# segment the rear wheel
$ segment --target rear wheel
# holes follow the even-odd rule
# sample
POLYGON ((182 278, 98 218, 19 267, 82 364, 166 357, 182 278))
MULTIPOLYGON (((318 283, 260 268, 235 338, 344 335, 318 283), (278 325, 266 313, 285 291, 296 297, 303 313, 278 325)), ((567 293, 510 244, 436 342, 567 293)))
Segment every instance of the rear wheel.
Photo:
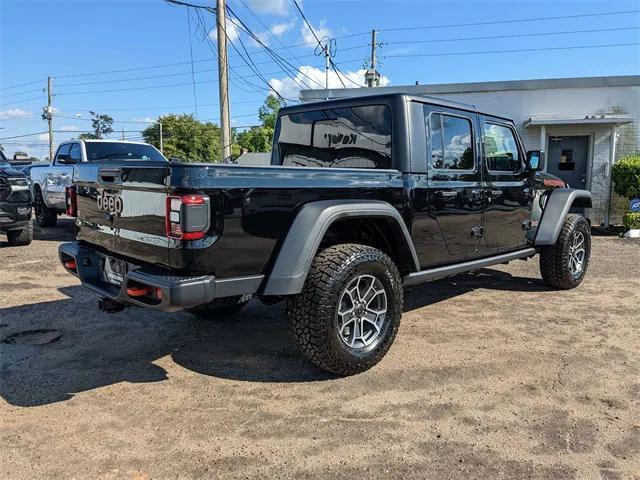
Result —
POLYGON ((590 227, 586 219, 579 215, 569 214, 566 219, 555 245, 543 247, 540 254, 540 266, 542 277, 546 284, 559 289, 571 289, 577 287, 583 280, 589 264, 591 244, 590 227))
POLYGON ((287 308, 297 342, 309 360, 321 368, 343 376, 359 373, 369 369, 379 362, 391 347, 399 326, 403 307, 403 293, 400 275, 394 263, 386 254, 372 247, 356 244, 343 244, 326 248, 315 257, 301 293, 290 299, 287 308))
POLYGON ((36 189, 35 194, 34 209, 35 211, 36 221, 39 227, 54 227, 57 223, 57 211, 46 206, 43 198, 42 193, 39 189, 36 189))
POLYGON ((8 244, 11 246, 24 246, 28 245, 32 242, 33 238, 33 225, 30 221, 25 229, 21 230, 13 230, 6 233, 7 234, 8 244))
POLYGON ((188 309, 189 312, 199 317, 207 319, 223 319, 231 317, 242 309, 248 303, 252 296, 250 295, 242 295, 240 296, 234 296, 215 299, 205 304, 194 307, 188 309))

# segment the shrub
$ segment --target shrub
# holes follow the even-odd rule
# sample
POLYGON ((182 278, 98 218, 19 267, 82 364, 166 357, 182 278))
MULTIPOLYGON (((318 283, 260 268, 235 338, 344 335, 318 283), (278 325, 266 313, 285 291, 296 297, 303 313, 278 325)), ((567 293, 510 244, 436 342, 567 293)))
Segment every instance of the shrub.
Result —
POLYGON ((628 213, 624 215, 623 220, 624 225, 626 230, 636 229, 640 229, 640 212, 636 212, 634 213, 628 213))
POLYGON ((640 155, 636 154, 622 159, 614 164, 612 170, 612 176, 614 183, 614 190, 617 194, 631 199, 636 197, 640 197, 640 155))

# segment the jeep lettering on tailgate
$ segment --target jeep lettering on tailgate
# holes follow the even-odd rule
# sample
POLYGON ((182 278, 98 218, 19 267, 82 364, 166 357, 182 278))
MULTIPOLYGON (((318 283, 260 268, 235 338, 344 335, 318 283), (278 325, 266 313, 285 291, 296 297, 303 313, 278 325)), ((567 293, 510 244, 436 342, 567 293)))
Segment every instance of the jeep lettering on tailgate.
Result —
POLYGON ((121 197, 117 195, 111 194, 103 190, 97 200, 98 209, 117 216, 120 216, 123 210, 123 202, 121 197))

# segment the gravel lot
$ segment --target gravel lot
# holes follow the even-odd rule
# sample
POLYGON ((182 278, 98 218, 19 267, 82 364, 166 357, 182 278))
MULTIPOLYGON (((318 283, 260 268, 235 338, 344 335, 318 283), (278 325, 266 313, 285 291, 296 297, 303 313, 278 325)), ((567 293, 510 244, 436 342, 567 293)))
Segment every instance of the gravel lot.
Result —
POLYGON ((398 337, 388 356, 372 371, 350 378, 336 378, 308 365, 293 343, 281 304, 269 308, 254 301, 234 319, 207 323, 186 313, 160 314, 134 309, 109 316, 98 311, 96 297, 63 271, 57 260, 57 244, 71 238, 71 221, 65 218, 56 229, 36 230, 36 241, 29 247, 0 249, 0 478, 188 478, 192 477, 331 478, 431 478, 640 479, 640 242, 595 236, 591 268, 583 285, 572 292, 549 291, 540 280, 537 261, 518 262, 408 290, 406 311, 398 337))

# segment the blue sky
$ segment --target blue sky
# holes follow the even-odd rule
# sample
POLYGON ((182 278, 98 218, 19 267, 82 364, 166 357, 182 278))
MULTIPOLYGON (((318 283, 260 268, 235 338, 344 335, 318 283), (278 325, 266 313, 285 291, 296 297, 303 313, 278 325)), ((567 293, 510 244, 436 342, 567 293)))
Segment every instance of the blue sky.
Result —
MULTIPOLYGON (((46 131, 46 123, 39 117, 47 98, 42 91, 48 75, 54 76, 55 129, 64 131, 54 135, 55 143, 73 137, 90 126, 89 110, 110 114, 116 121, 113 128, 135 138, 146 124, 140 123, 166 113, 195 113, 202 119, 218 121, 218 100, 216 63, 206 36, 214 25, 212 15, 203 11, 204 29, 192 10, 190 35, 187 9, 158 0, 51 0, 47 1, 1 0, 0 11, 0 139, 46 131), (195 101, 190 59, 190 46, 195 60, 195 101)), ((337 50, 334 60, 350 79, 344 81, 349 87, 362 82, 362 66, 369 52, 370 29, 377 28, 383 80, 393 85, 483 81, 515 79, 640 74, 640 14, 587 15, 640 10, 636 1, 458 1, 438 2, 414 0, 303 0, 301 6, 319 36, 336 37, 337 50), (636 45, 567 49, 563 47, 614 45, 636 45), (530 20, 542 17, 566 17, 546 20, 530 20)), ((230 24, 227 32, 240 50, 239 34, 257 67, 265 79, 286 97, 296 98, 299 84, 324 83, 323 59, 315 56, 311 38, 291 0, 228 0, 228 5, 247 26, 299 70, 294 81, 249 37, 230 24)), ((231 68, 231 115, 235 126, 256 124, 256 112, 269 90, 229 45, 231 68)), ((38 135, 0 140, 8 154, 20 149, 42 158, 46 155, 46 135, 38 135)), ((185 0, 193 3, 215 5, 215 0, 185 0)), ((332 74, 331 86, 340 86, 337 77, 332 74)))

